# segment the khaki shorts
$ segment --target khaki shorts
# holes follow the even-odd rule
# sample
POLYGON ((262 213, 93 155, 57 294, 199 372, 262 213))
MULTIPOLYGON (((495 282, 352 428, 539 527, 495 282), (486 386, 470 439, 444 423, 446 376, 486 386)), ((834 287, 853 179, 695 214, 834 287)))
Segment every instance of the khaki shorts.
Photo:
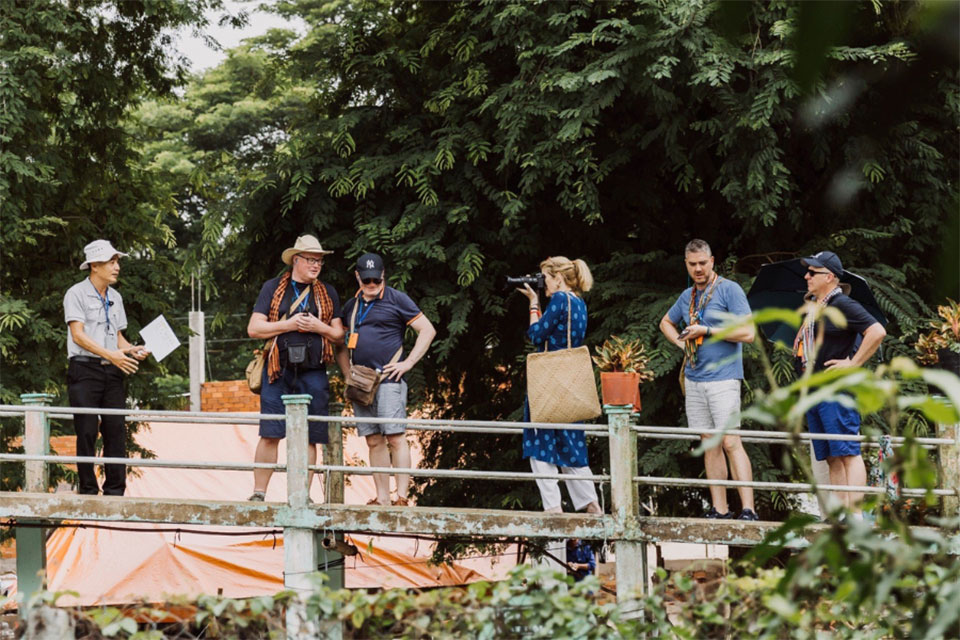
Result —
MULTIPOLYGON (((406 419, 407 383, 402 380, 398 383, 390 382, 383 382, 379 385, 374 402, 368 406, 363 406, 355 403, 353 406, 356 417, 394 418, 401 419, 406 419)), ((380 423, 376 424, 364 423, 357 423, 358 434, 365 437, 376 434, 391 435, 404 433, 406 429, 405 423, 380 423)))
POLYGON ((736 428, 740 426, 739 415, 741 404, 741 381, 737 379, 700 382, 688 380, 686 382, 686 396, 685 401, 688 427, 696 429, 713 429, 736 428))

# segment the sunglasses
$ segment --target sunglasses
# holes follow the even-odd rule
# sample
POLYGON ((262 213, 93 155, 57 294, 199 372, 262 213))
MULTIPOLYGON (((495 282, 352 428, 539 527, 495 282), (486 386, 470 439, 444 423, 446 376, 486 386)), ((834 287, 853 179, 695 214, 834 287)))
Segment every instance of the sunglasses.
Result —
POLYGON ((364 285, 367 285, 374 284, 378 285, 382 283, 382 279, 378 278, 365 278, 361 280, 364 285))
POLYGON ((808 267, 807 272, 812 276, 810 277, 817 275, 825 274, 829 274, 832 272, 828 271, 818 271, 808 267))

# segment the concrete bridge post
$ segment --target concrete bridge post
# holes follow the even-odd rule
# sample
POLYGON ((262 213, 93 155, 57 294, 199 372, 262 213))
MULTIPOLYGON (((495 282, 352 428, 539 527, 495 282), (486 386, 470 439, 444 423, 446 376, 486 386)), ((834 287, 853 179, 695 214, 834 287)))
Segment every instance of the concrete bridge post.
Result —
MULTIPOLYGON (((18 591, 24 604, 30 596, 42 590, 45 582, 46 556, 45 550, 46 530, 38 527, 17 527, 15 533, 17 548, 16 566, 18 583, 18 591)), ((25 411, 24 430, 24 453, 28 455, 49 455, 50 426, 47 412, 41 411, 31 411, 28 407, 25 411)), ((46 463, 41 461, 27 461, 25 465, 25 476, 24 491, 34 493, 46 493, 49 475, 46 463)), ((40 393, 28 393, 20 395, 21 403, 27 406, 49 406, 53 398, 52 394, 40 393)), ((25 606, 20 606, 21 615, 25 614, 25 606)))
MULTIPOLYGON (((634 478, 637 472, 637 439, 630 423, 631 405, 605 405, 604 410, 608 419, 609 436, 612 514, 620 531, 636 530, 639 526, 639 505, 638 488, 634 478)), ((644 592, 647 579, 647 561, 646 546, 645 542, 621 540, 615 543, 617 599, 627 617, 642 615, 638 598, 644 592)))

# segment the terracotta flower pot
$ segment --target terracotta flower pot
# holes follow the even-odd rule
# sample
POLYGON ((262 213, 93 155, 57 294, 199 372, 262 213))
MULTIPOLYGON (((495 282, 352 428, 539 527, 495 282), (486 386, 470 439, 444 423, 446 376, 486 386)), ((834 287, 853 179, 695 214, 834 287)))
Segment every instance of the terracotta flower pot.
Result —
POLYGON ((622 372, 601 372, 601 386, 603 405, 633 405, 633 412, 640 412, 641 404, 639 385, 639 374, 622 372))

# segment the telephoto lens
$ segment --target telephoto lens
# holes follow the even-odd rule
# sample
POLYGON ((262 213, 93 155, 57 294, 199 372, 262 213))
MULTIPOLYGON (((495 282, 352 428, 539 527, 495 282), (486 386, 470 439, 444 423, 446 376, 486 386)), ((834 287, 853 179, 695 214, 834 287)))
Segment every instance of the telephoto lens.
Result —
POLYGON ((537 273, 535 274, 527 274, 522 276, 516 277, 507 276, 505 280, 505 288, 522 288, 525 283, 541 293, 545 288, 545 283, 543 273, 537 273))

